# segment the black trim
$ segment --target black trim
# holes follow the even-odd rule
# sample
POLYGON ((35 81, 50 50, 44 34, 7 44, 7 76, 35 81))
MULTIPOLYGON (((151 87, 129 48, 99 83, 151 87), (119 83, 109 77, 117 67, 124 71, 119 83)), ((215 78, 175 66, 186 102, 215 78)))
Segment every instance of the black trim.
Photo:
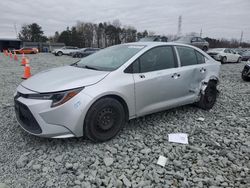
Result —
POLYGON ((29 132, 36 134, 38 134, 42 133, 42 130, 38 123, 29 109, 26 105, 17 100, 18 97, 16 95, 14 101, 15 107, 15 111, 17 119, 20 124, 23 128, 29 132))
MULTIPOLYGON (((142 54, 127 67, 124 71, 124 73, 142 73, 141 71, 141 67, 140 58, 142 56, 149 51, 155 48, 162 47, 170 47, 172 51, 174 59, 174 63, 175 67, 171 67, 174 68, 178 68, 179 67, 178 64, 177 55, 174 49, 174 46, 170 45, 160 45, 149 49, 142 54), (134 72, 133 68, 133 64, 138 60, 139 64, 139 72, 134 72)), ((165 68, 167 69, 160 69, 162 70, 166 70, 171 68, 169 68, 165 68)), ((157 71, 161 71, 159 70, 154 70, 157 71)), ((147 73, 148 72, 143 72, 143 73, 147 73)), ((155 71, 151 71, 149 72, 153 72, 155 71)))

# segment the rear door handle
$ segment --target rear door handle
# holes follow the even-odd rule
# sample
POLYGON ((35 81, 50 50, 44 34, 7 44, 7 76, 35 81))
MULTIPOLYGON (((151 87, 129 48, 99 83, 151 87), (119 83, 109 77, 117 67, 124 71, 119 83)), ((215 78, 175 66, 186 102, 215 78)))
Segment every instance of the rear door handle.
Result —
POLYGON ((171 77, 175 79, 178 79, 180 76, 180 74, 174 73, 171 77))
POLYGON ((200 70, 201 74, 202 73, 206 72, 206 69, 202 67, 200 70))

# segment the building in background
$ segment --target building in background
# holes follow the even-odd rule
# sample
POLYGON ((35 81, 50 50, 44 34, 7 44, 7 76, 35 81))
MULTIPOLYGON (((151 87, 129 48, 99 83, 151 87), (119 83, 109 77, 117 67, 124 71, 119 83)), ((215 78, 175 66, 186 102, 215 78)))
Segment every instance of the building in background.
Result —
POLYGON ((61 48, 65 46, 65 44, 63 43, 58 43, 42 42, 22 42, 22 47, 25 47, 36 48, 40 51, 38 52, 50 52, 54 50, 55 49, 61 48))
POLYGON ((63 43, 59 43, 41 42, 25 42, 18 39, 12 38, 0 38, 0 52, 2 52, 4 50, 10 50, 19 49, 23 47, 37 48, 39 51, 40 52, 50 52, 54 50, 55 49, 61 48, 65 46, 65 44, 63 43))
POLYGON ((21 47, 22 43, 22 41, 18 39, 4 38, 0 38, 0 52, 2 52, 4 50, 8 50, 19 49, 21 47))

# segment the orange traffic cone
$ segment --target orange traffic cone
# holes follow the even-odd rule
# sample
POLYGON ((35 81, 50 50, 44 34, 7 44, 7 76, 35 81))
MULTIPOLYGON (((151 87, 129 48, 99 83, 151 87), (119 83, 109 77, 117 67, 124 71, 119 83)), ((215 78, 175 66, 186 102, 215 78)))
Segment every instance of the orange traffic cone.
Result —
POLYGON ((4 51, 6 57, 7 55, 8 57, 8 53, 7 50, 4 51))
POLYGON ((12 59, 12 52, 10 50, 9 53, 10 59, 12 59))
POLYGON ((18 58, 16 52, 14 52, 14 60, 17 61, 18 61, 18 58))
POLYGON ((27 64, 26 60, 27 62, 27 58, 24 57, 24 53, 22 56, 22 59, 21 66, 25 66, 27 64))
POLYGON ((22 78, 23 79, 29 79, 27 78, 31 77, 30 65, 27 63, 24 68, 24 74, 22 78))

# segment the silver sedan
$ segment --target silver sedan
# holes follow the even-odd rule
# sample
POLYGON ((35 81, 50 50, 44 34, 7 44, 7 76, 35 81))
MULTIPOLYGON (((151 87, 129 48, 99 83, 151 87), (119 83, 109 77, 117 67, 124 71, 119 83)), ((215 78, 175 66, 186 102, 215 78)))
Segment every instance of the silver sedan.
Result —
POLYGON ((218 82, 220 64, 198 48, 187 45, 175 43, 149 42, 138 42, 113 46, 100 51, 79 61, 69 66, 60 67, 41 72, 21 83, 18 87, 14 97, 16 116, 19 123, 24 130, 34 135, 45 137, 57 138, 78 137, 85 136, 94 141, 99 142, 105 141, 114 137, 122 128, 126 121, 155 112, 164 110, 183 105, 194 103, 198 106, 204 109, 211 109, 215 103, 217 94, 216 86, 218 82))

